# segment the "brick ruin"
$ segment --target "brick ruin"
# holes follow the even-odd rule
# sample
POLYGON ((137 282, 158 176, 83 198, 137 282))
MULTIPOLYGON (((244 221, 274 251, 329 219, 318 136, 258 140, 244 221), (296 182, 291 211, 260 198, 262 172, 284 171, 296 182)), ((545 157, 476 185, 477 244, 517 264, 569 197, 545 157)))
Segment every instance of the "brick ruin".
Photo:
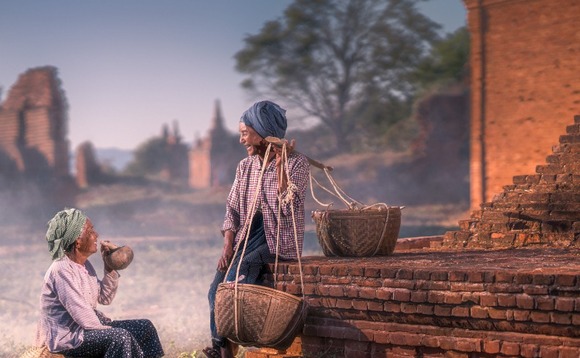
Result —
MULTIPOLYGON (((0 223, 14 224, 23 218, 21 213, 26 213, 27 217, 46 217, 46 213, 73 203, 77 188, 73 179, 69 172, 69 143, 67 139, 68 105, 55 67, 47 66, 31 69, 20 75, 17 81, 9 90, 5 100, 0 105, 0 183, 0 203, 10 203, 9 207, 0 204, 0 223)), ((32 225, 30 220, 24 225, 32 225)))
POLYGON ((533 172, 535 164, 542 162, 571 118, 580 113, 580 72, 577 67, 580 53, 579 23, 580 19, 580 3, 576 0, 463 0, 468 12, 467 17, 471 46, 470 64, 471 72, 471 207, 476 210, 480 203, 490 201, 512 177, 533 172))
POLYGON ((91 142, 83 142, 77 147, 75 152, 76 182, 79 188, 86 188, 92 185, 104 182, 104 174, 100 165, 97 160, 94 147, 91 142))
POLYGON ((53 67, 41 67, 28 70, 20 76, 8 93, 6 100, 0 105, 0 150, 12 161, 19 172, 30 177, 38 176, 56 178, 69 176, 67 128, 67 117, 68 105, 57 74, 57 69, 53 67))
POLYGON ((200 189, 231 185, 235 175, 235 171, 238 163, 244 156, 244 152, 241 148, 236 134, 230 133, 224 126, 224 122, 219 101, 216 101, 214 114, 211 127, 207 136, 196 141, 189 152, 189 187, 196 189, 200 189))

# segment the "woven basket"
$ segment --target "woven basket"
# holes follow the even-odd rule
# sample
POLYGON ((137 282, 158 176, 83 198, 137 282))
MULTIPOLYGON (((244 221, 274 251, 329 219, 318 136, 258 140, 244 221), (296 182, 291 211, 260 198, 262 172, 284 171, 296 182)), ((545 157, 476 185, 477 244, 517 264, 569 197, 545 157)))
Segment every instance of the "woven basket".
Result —
POLYGON ((398 238, 401 220, 401 207, 382 207, 362 210, 356 209, 332 210, 317 210, 312 212, 312 217, 316 224, 317 236, 323 252, 325 256, 356 257, 367 257, 379 255, 390 255, 394 250, 398 238))
POLYGON ((36 347, 27 349, 20 357, 21 358, 65 358, 65 356, 60 354, 55 353, 51 353, 46 346, 42 346, 44 347, 36 347))
POLYGON ((297 332, 302 329, 306 312, 306 306, 303 299, 287 293, 267 287, 250 284, 238 284, 236 297, 234 285, 230 283, 223 283, 218 286, 215 303, 215 317, 217 329, 219 335, 243 346, 268 347, 283 350, 290 346, 297 332), (235 310, 235 303, 237 303, 237 317, 235 310))

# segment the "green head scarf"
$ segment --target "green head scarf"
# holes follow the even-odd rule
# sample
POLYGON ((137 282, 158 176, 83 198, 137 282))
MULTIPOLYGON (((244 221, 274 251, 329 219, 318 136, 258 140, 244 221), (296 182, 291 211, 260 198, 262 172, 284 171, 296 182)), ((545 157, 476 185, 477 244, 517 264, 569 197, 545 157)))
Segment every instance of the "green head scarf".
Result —
POLYGON ((47 244, 53 260, 63 257, 65 249, 69 247, 81 234, 87 218, 86 215, 77 209, 72 208, 59 211, 48 223, 48 229, 46 233, 47 244))

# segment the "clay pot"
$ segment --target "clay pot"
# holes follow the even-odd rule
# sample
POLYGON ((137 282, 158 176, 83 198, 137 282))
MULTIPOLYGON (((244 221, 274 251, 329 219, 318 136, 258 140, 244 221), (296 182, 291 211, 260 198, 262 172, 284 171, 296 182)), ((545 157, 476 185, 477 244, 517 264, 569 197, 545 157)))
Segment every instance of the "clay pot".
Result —
POLYGON ((122 270, 129 266, 133 259, 134 255, 133 250, 128 246, 118 246, 107 241, 103 241, 105 242, 101 242, 101 246, 104 246, 109 249, 103 254, 103 258, 106 264, 111 268, 115 270, 122 270))

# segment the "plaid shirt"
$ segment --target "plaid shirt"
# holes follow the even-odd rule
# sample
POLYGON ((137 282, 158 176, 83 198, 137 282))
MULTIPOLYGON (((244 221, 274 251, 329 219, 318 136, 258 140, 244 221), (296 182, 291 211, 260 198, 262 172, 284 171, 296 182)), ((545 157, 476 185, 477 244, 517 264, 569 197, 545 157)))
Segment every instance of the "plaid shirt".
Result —
MULTIPOLYGON (((268 164, 263 175, 261 188, 257 188, 262 164, 262 159, 258 155, 254 155, 241 160, 236 171, 236 176, 228 197, 224 222, 221 231, 231 230, 236 233, 234 244, 236 244, 245 238, 247 229, 245 225, 246 221, 251 219, 257 208, 260 208, 263 214, 265 235, 271 253, 276 255, 276 242, 278 226, 278 203, 279 205, 277 174, 274 159, 268 164), (257 189, 260 190, 254 212, 249 212, 257 189)), ((295 242, 293 221, 290 201, 282 200, 280 223, 279 250, 279 256, 283 259, 295 259, 302 253, 305 217, 304 206, 305 193, 309 176, 309 164, 306 156, 293 151, 288 157, 288 164, 290 175, 290 182, 294 184, 295 188, 293 195, 294 214, 296 225, 298 248, 298 254, 295 242)), ((281 194, 279 198, 288 198, 290 188, 281 194)))
POLYGON ((105 275, 102 281, 98 280, 95 270, 89 261, 82 265, 75 263, 65 255, 63 258, 53 261, 45 275, 40 300, 41 315, 38 327, 37 342, 39 346, 46 344, 51 352, 56 352, 77 347, 82 343, 84 336, 83 331, 89 329, 109 329, 110 327, 101 324, 96 311, 97 303, 108 305, 114 299, 118 286, 118 273, 113 271, 105 275))

